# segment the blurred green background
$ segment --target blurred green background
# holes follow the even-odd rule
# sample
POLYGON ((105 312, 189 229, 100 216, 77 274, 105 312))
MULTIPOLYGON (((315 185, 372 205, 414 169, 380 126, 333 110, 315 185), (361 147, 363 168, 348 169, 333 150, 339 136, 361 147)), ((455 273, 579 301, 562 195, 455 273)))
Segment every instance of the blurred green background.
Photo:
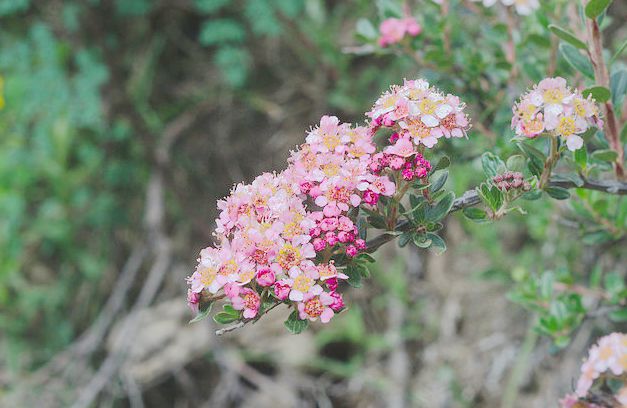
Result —
MULTIPOLYGON (((185 305, 185 277, 191 274, 198 251, 211 243, 216 200, 226 195, 234 183, 252 180, 259 172, 283 169, 289 150, 302 141, 306 130, 325 113, 358 123, 382 90, 404 78, 424 77, 467 102, 474 126, 469 140, 448 141, 442 149, 453 159, 448 185, 459 195, 483 181, 479 156, 489 148, 504 158, 516 152, 509 128, 512 101, 527 87, 552 72, 585 82, 557 52, 557 40, 549 34, 547 23, 568 19, 569 1, 547 1, 535 15, 507 22, 502 9, 481 9, 482 15, 473 14, 464 2, 452 1, 446 15, 431 1, 405 2, 423 27, 423 34, 405 48, 376 49, 374 38, 379 21, 400 11, 401 2, 356 0, 104 0, 62 1, 0 0, 0 325, 0 406, 75 406, 220 407, 230 406, 405 407, 548 407, 569 390, 585 348, 597 334, 625 328, 625 323, 602 314, 591 319, 585 314, 603 302, 588 293, 563 298, 558 286, 582 281, 593 291, 621 293, 625 286, 625 202, 599 193, 579 192, 572 204, 544 199, 523 204, 529 216, 512 215, 497 224, 475 225, 457 215, 448 220, 445 231, 449 249, 443 256, 391 245, 379 254, 378 268, 360 290, 348 289, 349 310, 327 326, 293 337, 282 328, 283 310, 224 338, 213 336, 214 322, 186 325, 191 316, 185 305), (586 228, 598 221, 594 214, 615 223, 615 229, 586 228), (517 55, 514 65, 502 45, 513 38, 517 55), (541 290, 547 305, 524 303, 541 290), (565 313, 558 305, 575 302, 565 313)), ((617 49, 626 36, 627 5, 617 0, 610 9, 604 27, 608 49, 617 49)), ((591 144, 603 149, 607 144, 601 135, 591 144)), ((626 68, 621 56, 612 71, 626 68)))

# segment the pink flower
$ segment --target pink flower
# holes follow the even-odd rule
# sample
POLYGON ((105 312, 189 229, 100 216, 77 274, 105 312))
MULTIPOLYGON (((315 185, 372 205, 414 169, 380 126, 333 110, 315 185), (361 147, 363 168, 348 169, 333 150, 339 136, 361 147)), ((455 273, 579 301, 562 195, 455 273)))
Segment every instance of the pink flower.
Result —
POLYGON ((261 302, 260 296, 253 290, 249 288, 243 288, 238 295, 238 296, 231 299, 234 310, 243 310, 243 317, 247 319, 252 319, 257 315, 261 302))
POLYGON ((258 270, 256 276, 256 280, 259 285, 263 287, 268 287, 274 284, 276 280, 276 276, 274 271, 269 268, 265 268, 258 270))
POLYGON ((386 153, 391 154, 405 158, 410 156, 416 153, 414 146, 408 137, 403 137, 398 140, 395 144, 386 148, 386 153))
POLYGON ((351 244, 346 247, 346 253, 349 257, 353 257, 357 255, 358 251, 356 247, 355 246, 351 244))
POLYGON ((327 244, 326 241, 320 238, 317 238, 313 240, 314 251, 319 252, 325 249, 327 244))
POLYGON ((362 251, 366 249, 366 241, 362 239, 356 239, 354 243, 358 250, 362 251))
POLYGON ((322 292, 317 295, 309 294, 304 297, 302 301, 298 303, 299 318, 303 320, 308 319, 315 322, 319 317, 322 323, 327 323, 334 316, 334 312, 329 306, 335 302, 335 300, 332 296, 325 292, 322 292))
POLYGON ((365 203, 371 205, 375 206, 378 202, 379 198, 379 194, 376 193, 371 190, 367 190, 364 192, 364 196, 363 198, 365 203))
POLYGON ((188 305, 190 308, 194 313, 198 313, 199 309, 200 298, 201 298, 200 294, 194 292, 190 289, 188 289, 187 296, 187 301, 188 305))
POLYGON ((402 19, 392 18, 388 18, 382 22, 379 29, 381 36, 379 39, 379 45, 383 47, 400 42, 406 34, 412 36, 418 35, 421 31, 421 27, 413 17, 407 17, 402 19))
POLYGON ((283 300, 287 299, 290 291, 291 287, 289 283, 284 281, 277 281, 274 285, 274 291, 275 295, 278 299, 283 300))
POLYGON ((342 310, 345 306, 344 302, 343 301, 342 295, 336 292, 331 292, 330 295, 334 300, 334 302, 333 303, 329 305, 332 310, 336 312, 338 312, 342 310))

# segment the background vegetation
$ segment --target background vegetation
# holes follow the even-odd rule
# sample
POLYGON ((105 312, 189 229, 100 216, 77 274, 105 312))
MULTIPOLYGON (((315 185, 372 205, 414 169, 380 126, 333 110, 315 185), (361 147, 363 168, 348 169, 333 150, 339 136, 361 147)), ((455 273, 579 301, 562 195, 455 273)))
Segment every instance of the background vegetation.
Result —
MULTIPOLYGON (((523 90, 547 75, 563 75, 582 89, 595 84, 573 46, 552 33, 549 24, 558 24, 584 39, 585 29, 576 3, 563 0, 545 1, 539 11, 525 18, 504 7, 483 8, 480 3, 449 1, 447 11, 429 0, 403 3, 423 26, 422 35, 386 50, 376 46, 377 26, 383 18, 403 14, 403 4, 395 1, 251 0, 116 0, 60 1, 0 0, 0 398, 9 406, 89 406, 374 406, 485 407, 552 406, 571 388, 583 353, 598 334, 625 330, 627 199, 578 189, 567 202, 546 198, 522 204, 528 215, 512 214, 495 224, 476 224, 459 215, 447 219, 444 232, 450 250, 442 257, 414 248, 386 248, 379 257, 378 267, 362 289, 347 292, 350 309, 331 324, 294 337, 285 332, 280 315, 221 338, 214 337, 211 321, 188 327, 191 314, 185 307, 185 277, 191 273, 198 251, 210 243, 216 199, 227 194, 232 184, 282 166, 289 152, 322 114, 333 113, 343 120, 359 122, 381 91, 405 78, 423 77, 467 102, 474 127, 469 139, 445 143, 444 152, 454 159, 447 186, 460 194, 484 180, 480 157, 487 149, 504 158, 520 151, 510 139, 511 104, 523 90)), ((627 34, 625 3, 614 2, 601 22, 611 67, 613 103, 623 125, 627 116, 627 68, 622 51, 627 34)), ((612 157, 602 131, 589 138, 589 153, 562 166, 609 178, 612 157)))

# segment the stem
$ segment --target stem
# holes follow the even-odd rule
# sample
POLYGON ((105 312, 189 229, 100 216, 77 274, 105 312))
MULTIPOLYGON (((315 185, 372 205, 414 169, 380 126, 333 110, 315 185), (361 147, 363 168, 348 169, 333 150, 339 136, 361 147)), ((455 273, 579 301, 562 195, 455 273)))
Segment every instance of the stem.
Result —
MULTIPOLYGON (((597 84, 606 88, 610 89, 609 73, 603 57, 603 50, 602 37, 598 22, 594 19, 586 18, 587 40, 589 48, 588 54, 594 69, 595 80, 597 84)), ((618 180, 625 180, 624 159, 624 153, 619 134, 619 128, 616 116, 612 102, 609 100, 604 104, 605 110, 605 126, 606 134, 610 147, 617 153, 617 157, 614 163, 614 169, 618 180)))
POLYGON ((557 147, 557 137, 553 136, 549 136, 550 138, 550 153, 544 165, 544 167, 539 183, 539 189, 543 189, 547 184, 549 180, 552 170, 555 164, 559 158, 559 153, 557 147))

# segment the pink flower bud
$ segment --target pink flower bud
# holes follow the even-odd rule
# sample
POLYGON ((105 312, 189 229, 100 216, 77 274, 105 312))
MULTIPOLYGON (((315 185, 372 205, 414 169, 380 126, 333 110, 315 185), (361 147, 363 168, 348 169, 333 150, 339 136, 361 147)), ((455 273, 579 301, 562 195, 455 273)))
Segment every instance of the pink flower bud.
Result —
POLYGON ((337 236, 334 232, 327 232, 325 236, 326 243, 330 246, 333 246, 338 243, 339 240, 337 236))
POLYGON ((354 243, 358 250, 365 250, 366 248, 366 244, 365 240, 361 239, 356 239, 354 243))
POLYGON ((351 232, 340 231, 337 236, 338 236, 339 241, 343 243, 351 242, 353 237, 351 232))
POLYGON ((256 280, 259 285, 263 287, 268 287, 272 285, 274 283, 276 279, 275 274, 270 268, 259 269, 256 275, 256 280))
POLYGON ((399 134, 396 132, 395 132, 391 134, 389 138, 389 142, 390 144, 394 144, 399 138, 399 134))
POLYGON ((291 289, 290 285, 286 283, 281 281, 277 281, 274 285, 274 292, 277 298, 281 300, 285 300, 288 296, 291 289))
POLYGON ((375 193, 374 192, 370 190, 366 190, 364 193, 363 198, 365 203, 373 206, 377 204, 379 199, 379 194, 375 193))
POLYGON ((356 246, 351 244, 346 247, 346 252, 347 256, 352 257, 356 256, 358 252, 356 246))
POLYGON ((324 281, 326 285, 331 291, 335 291, 337 289, 338 283, 337 278, 330 278, 324 281))
POLYGON ((330 305, 329 306, 333 311, 338 312, 343 309, 345 305, 343 301, 342 295, 336 292, 333 292, 329 295, 334 298, 334 302, 330 305))
POLYGON ((390 127, 394 125, 394 120, 393 120, 387 116, 385 116, 385 118, 383 120, 383 126, 390 127))
POLYGON ((316 237, 320 236, 321 232, 321 228, 317 227, 315 227, 310 229, 309 234, 312 237, 316 237))
POLYGON ((338 225, 338 219, 334 217, 330 218, 326 218, 321 221, 319 225, 322 231, 333 231, 337 229, 338 225))
POLYGON ((188 305, 192 311, 192 312, 197 313, 198 313, 200 300, 201 297, 199 293, 192 292, 192 291, 188 289, 187 296, 187 301, 188 305))
POLYGON ((394 170, 398 170, 402 168, 405 164, 405 159, 401 157, 397 156, 394 156, 394 157, 390 159, 390 167, 394 170))
POLYGON ((320 238, 315 238, 312 243, 315 251, 318 252, 323 251, 326 247, 326 241, 320 238))
POLYGON ((300 184, 300 191, 304 194, 308 194, 310 191, 312 187, 312 184, 308 182, 304 182, 300 184))
POLYGON ((341 216, 338 221, 339 221, 338 225, 338 229, 342 231, 352 231, 354 227, 353 223, 349 218, 345 216, 341 216))
POLYGON ((420 167, 416 169, 414 173, 415 177, 419 178, 423 178, 427 176, 428 172, 428 170, 424 167, 420 167))
POLYGON ((414 176, 414 172, 410 169, 404 169, 401 173, 404 180, 409 181, 411 181, 412 180, 414 176))

